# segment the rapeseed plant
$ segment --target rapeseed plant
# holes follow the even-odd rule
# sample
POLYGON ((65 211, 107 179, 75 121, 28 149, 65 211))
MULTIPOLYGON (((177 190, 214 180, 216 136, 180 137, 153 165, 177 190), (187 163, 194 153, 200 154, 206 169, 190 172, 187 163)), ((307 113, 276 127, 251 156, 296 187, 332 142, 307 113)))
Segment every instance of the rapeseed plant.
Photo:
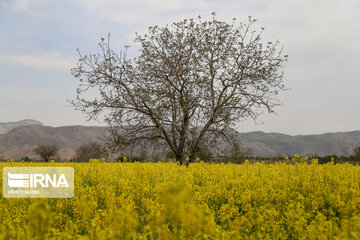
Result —
POLYGON ((0 164, 2 168, 8 166, 69 166, 75 169, 75 193, 73 199, 0 199, 0 239, 324 239, 360 239, 360 168, 354 165, 329 163, 324 165, 319 165, 317 159, 309 159, 294 155, 291 160, 287 157, 283 163, 270 164, 256 163, 252 164, 247 161, 243 165, 231 164, 208 164, 198 160, 187 167, 171 163, 107 163, 102 160, 92 159, 87 163, 17 163, 13 161, 0 164))

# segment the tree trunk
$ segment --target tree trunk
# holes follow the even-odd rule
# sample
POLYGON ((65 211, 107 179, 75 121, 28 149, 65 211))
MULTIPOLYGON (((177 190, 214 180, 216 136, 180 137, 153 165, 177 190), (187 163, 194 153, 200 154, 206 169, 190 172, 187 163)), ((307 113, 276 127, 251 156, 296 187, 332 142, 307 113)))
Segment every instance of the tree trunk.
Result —
POLYGON ((182 165, 184 164, 184 160, 182 154, 176 154, 176 162, 179 162, 181 166, 182 165))

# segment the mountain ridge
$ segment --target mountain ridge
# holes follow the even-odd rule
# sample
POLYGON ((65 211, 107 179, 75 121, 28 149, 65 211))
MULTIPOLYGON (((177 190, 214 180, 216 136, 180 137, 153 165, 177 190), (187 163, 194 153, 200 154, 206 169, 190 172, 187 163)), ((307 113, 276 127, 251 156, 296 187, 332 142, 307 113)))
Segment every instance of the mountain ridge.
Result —
POLYGON ((26 119, 22 120, 13 122, 0 122, 0 134, 5 134, 15 128, 19 126, 36 125, 43 125, 43 123, 39 121, 31 119, 26 119))
MULTIPOLYGON (((24 156, 34 156, 32 151, 37 145, 46 144, 56 144, 61 150, 60 157, 67 158, 73 157, 76 148, 86 143, 95 141, 102 142, 105 140, 107 127, 74 125, 54 127, 44 125, 40 122, 35 120, 22 122, 18 126, 14 126, 19 122, 12 122, 12 128, 7 132, 0 135, 0 158, 20 158, 24 156), (24 125, 24 123, 41 123, 37 124, 24 125)), ((261 131, 255 131, 244 133, 235 133, 242 138, 242 144, 244 148, 251 149, 253 156, 275 156, 279 155, 286 156, 297 153, 304 156, 309 156, 316 155, 321 156, 334 154, 347 156, 352 154, 355 147, 360 145, 360 130, 354 130, 356 131, 328 133, 305 135, 291 135, 273 132, 269 133, 261 131)))

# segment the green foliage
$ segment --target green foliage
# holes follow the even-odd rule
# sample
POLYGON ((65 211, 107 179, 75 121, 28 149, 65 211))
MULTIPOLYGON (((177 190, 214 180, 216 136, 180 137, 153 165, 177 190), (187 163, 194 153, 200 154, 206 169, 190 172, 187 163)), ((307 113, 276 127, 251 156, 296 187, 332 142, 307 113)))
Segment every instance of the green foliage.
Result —
POLYGON ((123 156, 121 156, 117 158, 116 161, 119 162, 144 162, 145 160, 145 159, 139 156, 132 156, 128 158, 129 157, 123 156))
POLYGON ((24 158, 23 156, 20 160, 20 161, 25 162, 30 162, 34 161, 30 158, 26 156, 24 158))
MULTIPOLYGON (((358 160, 356 158, 354 155, 348 156, 327 155, 325 156, 324 156, 314 155, 308 158, 309 159, 308 163, 310 163, 310 159, 318 159, 318 163, 321 164, 325 164, 330 162, 339 163, 343 163, 347 162, 349 163, 353 163, 358 160)), ((285 158, 279 155, 280 156, 268 157, 258 156, 251 158, 253 157, 249 157, 249 159, 251 159, 255 160, 259 162, 267 162, 269 163, 280 162, 284 161, 285 158)), ((287 156, 288 159, 290 159, 293 157, 291 156, 287 156)))
POLYGON ((318 159, 318 163, 321 164, 325 164, 331 162, 337 163, 341 161, 340 160, 338 156, 336 155, 326 155, 328 156, 315 157, 313 157, 318 159))
POLYGON ((358 161, 355 155, 347 156, 328 155, 327 155, 325 156, 314 156, 311 158, 317 158, 319 164, 325 164, 333 161, 335 163, 346 163, 344 162, 355 163, 353 162, 358 161))
POLYGON ((143 162, 146 160, 140 156, 133 156, 129 158, 129 162, 143 162))
POLYGON ((357 146, 354 150, 354 156, 356 161, 360 161, 360 146, 357 146))

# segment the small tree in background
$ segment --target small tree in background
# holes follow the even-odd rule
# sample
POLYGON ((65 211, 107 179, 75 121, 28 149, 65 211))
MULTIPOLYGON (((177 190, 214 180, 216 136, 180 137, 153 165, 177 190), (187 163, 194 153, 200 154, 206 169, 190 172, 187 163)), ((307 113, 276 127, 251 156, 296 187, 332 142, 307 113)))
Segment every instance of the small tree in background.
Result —
POLYGON ((357 146, 354 150, 354 155, 356 160, 360 161, 360 146, 357 146))
POLYGON ((250 156, 251 156, 252 152, 252 149, 248 148, 245 147, 243 138, 238 136, 232 136, 227 139, 228 140, 231 147, 229 150, 230 150, 230 154, 225 157, 224 159, 226 162, 239 163, 244 163, 245 159, 250 156))
POLYGON ((107 157, 107 152, 105 148, 99 143, 95 142, 91 142, 91 143, 81 145, 76 151, 76 161, 79 162, 88 162, 90 158, 91 159, 98 159, 107 157))
POLYGON ((43 161, 48 162, 49 162, 50 158, 56 156, 59 149, 58 148, 56 145, 41 145, 34 149, 34 152, 39 155, 42 159, 43 161))

